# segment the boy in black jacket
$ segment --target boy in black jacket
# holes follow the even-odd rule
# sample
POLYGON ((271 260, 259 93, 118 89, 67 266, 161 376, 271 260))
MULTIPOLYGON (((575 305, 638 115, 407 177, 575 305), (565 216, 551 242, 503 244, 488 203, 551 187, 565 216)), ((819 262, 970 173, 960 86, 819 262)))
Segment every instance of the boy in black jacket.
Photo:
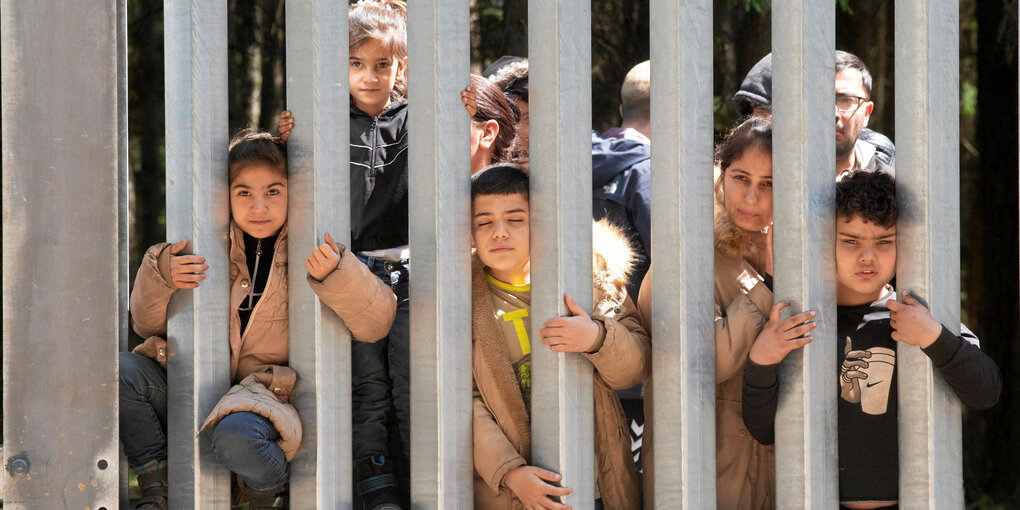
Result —
MULTIPOLYGON (((901 303, 889 284, 895 272, 897 208, 894 179, 885 173, 855 172, 838 183, 836 202, 837 333, 840 342, 837 357, 840 504, 848 508, 883 508, 898 504, 898 479, 896 361, 897 342, 921 348, 961 400, 969 408, 984 409, 996 404, 1001 388, 1001 374, 992 360, 979 349, 977 338, 963 325, 958 337, 934 319, 921 301, 911 293, 903 292, 901 303)), ((762 444, 774 443, 774 424, 778 391, 777 366, 786 354, 812 340, 801 337, 815 326, 804 322, 803 314, 781 321, 778 313, 787 303, 779 303, 772 308, 771 318, 750 351, 743 389, 743 418, 748 431, 762 444)))

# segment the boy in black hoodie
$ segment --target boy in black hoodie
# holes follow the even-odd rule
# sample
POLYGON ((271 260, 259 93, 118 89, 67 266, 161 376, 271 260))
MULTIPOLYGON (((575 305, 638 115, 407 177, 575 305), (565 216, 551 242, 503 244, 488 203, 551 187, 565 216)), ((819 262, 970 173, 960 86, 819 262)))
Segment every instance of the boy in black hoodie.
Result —
MULTIPOLYGON (((889 283, 895 271, 897 206, 894 179, 885 173, 857 171, 837 183, 836 261, 837 277, 837 368, 840 504, 847 508, 884 508, 898 504, 897 388, 896 348, 920 347, 964 404, 973 409, 984 409, 996 404, 1001 388, 1001 374, 991 359, 980 350, 977 338, 962 324, 960 337, 938 322, 914 293, 903 292, 901 303, 889 283)), ((743 418, 748 431, 762 444, 773 444, 778 389, 777 366, 786 354, 812 340, 800 337, 815 327, 813 323, 795 324, 789 319, 780 321, 780 311, 788 304, 780 302, 773 307, 771 317, 750 351, 743 387, 743 418)))

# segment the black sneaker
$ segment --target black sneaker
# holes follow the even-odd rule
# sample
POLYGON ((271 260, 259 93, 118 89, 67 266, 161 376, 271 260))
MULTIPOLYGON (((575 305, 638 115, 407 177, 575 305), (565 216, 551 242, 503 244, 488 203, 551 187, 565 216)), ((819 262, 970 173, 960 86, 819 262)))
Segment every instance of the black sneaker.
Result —
POLYGON ((375 456, 358 462, 355 468, 356 484, 355 490, 361 500, 363 510, 401 510, 399 503, 396 477, 393 472, 393 465, 383 456, 375 456))

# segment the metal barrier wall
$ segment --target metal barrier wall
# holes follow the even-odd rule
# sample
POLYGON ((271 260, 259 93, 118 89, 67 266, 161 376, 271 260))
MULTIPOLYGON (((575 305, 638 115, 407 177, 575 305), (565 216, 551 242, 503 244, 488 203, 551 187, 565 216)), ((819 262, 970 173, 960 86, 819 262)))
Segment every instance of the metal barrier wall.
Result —
MULTIPOLYGON (((900 291, 908 289, 927 300, 934 318, 959 335, 960 314, 959 69, 959 4, 949 0, 918 2, 896 0, 895 7, 896 56, 895 81, 897 152, 897 189, 902 211, 898 225, 897 280, 900 291)), ((961 403, 920 349, 901 345, 897 350, 898 365, 900 473, 900 502, 903 509, 963 508, 961 403)))
POLYGON ((56 508, 65 506, 113 509, 117 506, 120 475, 118 446, 117 357, 121 336, 120 296, 122 271, 120 226, 123 215, 119 171, 124 168, 122 138, 124 126, 123 24, 116 0, 89 6, 50 1, 24 2, 0 1, 3 164, 3 372, 4 502, 6 508, 56 508))
MULTIPOLYGON (((117 497, 116 351, 124 346, 126 293, 124 0, 107 2, 106 9, 72 9, 54 2, 3 2, 3 328, 4 342, 4 498, 9 508, 73 506, 115 508, 117 497), (56 27, 66 38, 35 37, 41 26, 56 27), (47 151, 23 151, 34 140, 47 140, 47 151), (74 421, 62 420, 59 410, 75 409, 74 421)), ((657 457, 654 498, 661 508, 712 508, 715 504, 713 370, 709 315, 711 236, 711 1, 653 0, 653 112, 657 295, 655 356, 655 447, 671 454, 657 457)), ((410 19, 411 149, 411 241, 415 264, 412 298, 414 501, 426 509, 471 507, 471 479, 467 121, 456 94, 468 81, 468 0, 412 1, 410 19)), ((776 203, 776 298, 819 313, 816 341, 784 362, 777 429, 777 499, 781 508, 834 507, 837 499, 835 398, 832 377, 835 296, 833 274, 833 196, 832 91, 834 49, 834 6, 797 0, 775 0, 774 5, 776 195, 790 198, 776 203)), ((168 240, 193 239, 188 249, 207 258, 209 277, 199 289, 173 297, 169 330, 171 508, 224 508, 229 496, 229 474, 211 455, 209 434, 194 434, 228 385, 228 311, 226 5, 217 1, 165 0, 168 240)), ((928 299, 936 318, 954 330, 959 321, 959 279, 933 275, 959 275, 958 5, 948 0, 896 2, 896 94, 900 201, 899 286, 928 299)), ((530 3, 531 67, 534 269, 534 325, 564 312, 563 293, 590 307, 590 5, 580 0, 530 3)), ((288 6, 288 102, 300 124, 291 141, 291 261, 301 260, 326 230, 342 241, 348 238, 348 177, 345 6, 323 0, 293 0, 288 6)), ((295 507, 345 508, 351 506, 350 421, 350 408, 349 335, 339 320, 302 285, 291 286, 291 363, 302 375, 295 399, 305 427, 304 445, 292 466, 292 502, 295 507)), ((900 488, 903 508, 958 508, 963 506, 959 403, 917 348, 900 352, 900 488)), ((565 503, 589 509, 594 499, 591 366, 580 357, 535 350, 533 463, 563 473, 563 484, 576 489, 565 503)), ((290 281, 304 280, 303 265, 292 263, 290 281)))
POLYGON ((288 143, 288 204, 288 254, 290 366, 298 372, 300 380, 292 397, 303 424, 302 443, 290 466, 290 500, 293 508, 349 508, 352 504, 352 472, 349 460, 352 455, 351 430, 351 406, 350 335, 338 316, 318 299, 307 283, 304 261, 313 247, 323 242, 325 231, 337 241, 350 247, 349 162, 347 51, 347 19, 345 6, 334 1, 320 0, 292 0, 286 4, 287 42, 287 106, 294 114, 297 125, 288 143))
POLYGON ((190 239, 187 252, 204 256, 209 269, 201 286, 191 291, 174 293, 168 311, 168 433, 169 477, 173 486, 168 504, 173 508, 228 508, 230 497, 230 472, 217 461, 211 449, 211 434, 196 434, 213 407, 229 388, 229 264, 227 154, 228 133, 227 110, 227 46, 226 3, 191 0, 165 0, 164 5, 166 124, 166 198, 167 238, 173 240, 190 239))
MULTIPOLYGON (((547 320, 567 313, 563 295, 568 292, 583 309, 590 310, 592 302, 591 231, 591 152, 589 131, 591 122, 591 87, 590 1, 586 0, 558 0, 529 3, 529 47, 544 49, 530 53, 529 71, 532 294, 530 318, 534 333, 547 320)), ((532 351, 531 464, 562 474, 561 485, 575 489, 563 502, 577 509, 592 509, 594 502, 594 449, 592 364, 579 353, 554 353, 543 346, 532 351)))
POLYGON ((775 290, 773 302, 786 301, 792 305, 784 311, 784 316, 814 309, 818 326, 812 333, 815 341, 787 355, 780 368, 780 391, 775 426, 776 508, 837 508, 838 502, 836 400, 832 361, 836 359, 835 288, 835 168, 834 117, 835 3, 802 0, 778 0, 773 3, 773 165, 774 197, 784 197, 774 201, 775 290))
POLYGON ((653 323, 653 384, 647 384, 645 398, 653 398, 654 417, 646 416, 643 445, 651 444, 654 451, 673 452, 662 456, 643 451, 645 467, 654 463, 654 494, 645 496, 647 509, 653 495, 655 506, 661 509, 687 508, 694 509, 713 508, 716 503, 715 372, 714 312, 714 275, 707 269, 714 266, 713 221, 713 145, 712 0, 660 0, 651 2, 650 34, 672 34, 650 44, 652 133, 654 148, 652 163, 652 250, 655 263, 653 323))
POLYGON ((411 389, 411 439, 412 497, 416 509, 471 508, 473 491, 472 418, 470 248, 470 194, 469 121, 458 96, 466 85, 469 71, 469 2, 465 0, 410 1, 408 17, 409 103, 409 223, 412 266, 410 273, 411 389))

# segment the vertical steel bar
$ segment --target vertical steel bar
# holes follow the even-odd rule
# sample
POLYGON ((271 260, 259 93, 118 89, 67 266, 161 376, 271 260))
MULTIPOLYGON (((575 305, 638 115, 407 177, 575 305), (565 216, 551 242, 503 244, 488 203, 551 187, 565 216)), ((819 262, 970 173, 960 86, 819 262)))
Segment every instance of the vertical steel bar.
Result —
POLYGON ((128 350, 129 332, 128 318, 129 288, 129 269, 130 265, 129 254, 130 242, 129 187, 128 124, 127 49, 127 11, 126 0, 117 0, 117 41, 118 45, 117 66, 118 85, 117 90, 118 116, 118 179, 117 183, 118 213, 118 285, 119 293, 118 310, 120 314, 119 323, 119 350, 124 351, 128 350))
POLYGON ((3 370, 4 507, 9 508, 118 508, 119 473, 117 354, 120 334, 119 307, 118 171, 120 167, 118 92, 121 86, 117 0, 108 0, 89 6, 53 1, 24 2, 0 1, 0 94, 2 98, 3 370))
POLYGON ((324 233, 329 231, 335 240, 348 246, 350 236, 347 51, 347 11, 345 5, 325 0, 300 0, 287 3, 287 103, 298 124, 288 142, 289 184, 289 274, 290 364, 300 375, 293 401, 299 412, 303 426, 302 446, 291 463, 290 500, 292 508, 348 508, 352 507, 350 336, 339 317, 318 300, 306 281, 306 272, 303 262, 312 248, 322 242, 324 233))
MULTIPOLYGON (((117 184, 118 194, 118 296, 119 328, 118 351, 127 351, 129 346, 129 306, 130 278, 129 274, 130 260, 130 242, 129 238, 130 224, 129 204, 130 168, 128 154, 128 98, 127 75, 128 71, 127 58, 127 11, 126 0, 119 0, 117 4, 117 32, 118 50, 117 63, 118 85, 117 97, 118 105, 118 177, 117 184)), ((129 506, 129 469, 126 457, 122 449, 119 456, 120 462, 119 496, 121 509, 129 506)))
POLYGON ((712 2, 705 0, 652 0, 650 33, 660 35, 651 46, 651 84, 652 138, 654 142, 652 202, 653 257, 655 264, 653 323, 654 422, 654 449, 664 454, 654 456, 654 504, 659 508, 713 509, 716 505, 715 434, 715 354, 713 314, 713 188, 711 167, 713 163, 712 58, 712 2))
POLYGON ((773 158, 774 196, 784 198, 774 201, 775 301, 789 301, 789 314, 811 309, 817 312, 814 342, 789 354, 780 368, 780 391, 776 421, 777 508, 836 508, 838 500, 836 402, 833 362, 836 358, 835 328, 834 199, 835 164, 834 127, 834 44, 835 4, 805 0, 778 0, 773 3, 773 91, 774 105, 773 158))
POLYGON ((227 52, 226 3, 191 0, 165 0, 164 6, 166 117, 166 159, 167 235, 169 240, 189 239, 189 251, 204 256, 209 267, 207 278, 198 289, 176 293, 170 303, 168 325, 168 434, 169 476, 174 490, 170 491, 170 508, 224 508, 229 505, 230 485, 229 472, 213 457, 210 432, 195 436, 205 418, 229 388, 229 342, 228 338, 229 294, 227 156, 227 52))
POLYGON ((411 463, 413 475, 412 494, 415 509, 471 508, 473 487, 471 367, 470 237, 469 120, 459 100, 459 93, 469 82, 469 2, 465 0, 422 0, 409 5, 409 88, 414 91, 409 104, 409 141, 410 239, 413 267, 410 286, 411 356, 411 410, 412 430, 411 463))
MULTIPOLYGON (((896 47, 895 86, 897 149, 897 187, 900 210, 897 275, 900 290, 908 289, 927 299, 933 316, 958 335, 960 320, 960 252, 958 83, 959 69, 959 3, 945 0, 911 2, 897 1, 895 5, 896 47)), ((963 508, 961 404, 921 350, 901 345, 898 352, 900 502, 903 509, 963 508)))
MULTIPOLYGON (((563 295, 569 293, 580 306, 589 311, 592 303, 591 245, 591 150, 589 130, 591 125, 591 63, 590 2, 579 0, 557 0, 529 3, 529 47, 537 50, 530 54, 530 123, 532 299, 531 322, 536 332, 548 319, 567 314, 563 295)), ((554 353, 542 346, 533 350, 532 423, 532 464, 562 474, 562 485, 575 489, 563 502, 577 509, 592 509, 594 502, 593 393, 591 364, 578 353, 554 353)))

